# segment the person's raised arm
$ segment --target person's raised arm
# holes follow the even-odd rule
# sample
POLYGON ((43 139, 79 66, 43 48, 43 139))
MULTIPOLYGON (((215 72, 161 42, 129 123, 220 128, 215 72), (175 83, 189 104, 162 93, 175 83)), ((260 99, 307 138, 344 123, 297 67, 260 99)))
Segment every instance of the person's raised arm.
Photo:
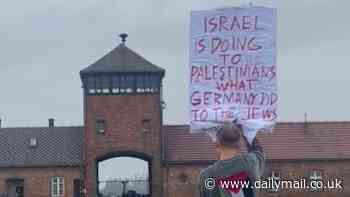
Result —
POLYGON ((244 138, 245 140, 247 145, 247 149, 250 155, 252 155, 252 158, 254 162, 252 168, 254 168, 256 171, 258 176, 261 176, 264 170, 265 164, 265 155, 262 147, 259 141, 256 137, 253 139, 252 144, 249 144, 249 143, 245 137, 244 138))
POLYGON ((259 152, 263 154, 264 153, 263 149, 258 140, 256 137, 253 139, 252 144, 249 144, 249 143, 245 137, 244 138, 246 142, 247 146, 248 153, 249 152, 253 152, 251 151, 258 152, 259 152))

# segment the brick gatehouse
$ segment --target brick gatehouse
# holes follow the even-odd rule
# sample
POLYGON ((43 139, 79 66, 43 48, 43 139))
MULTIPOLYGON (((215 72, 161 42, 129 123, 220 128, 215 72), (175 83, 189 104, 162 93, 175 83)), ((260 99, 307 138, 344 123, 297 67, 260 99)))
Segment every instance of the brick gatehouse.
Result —
MULTIPOLYGON (((188 125, 163 125, 162 112, 165 106, 162 97, 162 81, 165 75, 165 70, 151 63, 127 47, 124 38, 122 43, 106 55, 80 72, 83 87, 84 125, 80 127, 60 127, 54 125, 54 120, 50 118, 48 127, 0 128, 0 196, 56 197, 101 196, 141 196, 164 197, 194 197, 197 187, 197 175, 201 169, 213 163, 217 158, 214 145, 205 134, 190 135, 188 125), (115 177, 108 182, 100 177, 117 172, 122 173, 136 167, 131 163, 115 164, 115 168, 109 168, 108 174, 99 170, 104 162, 124 158, 141 160, 145 166, 145 174, 138 176, 140 180, 124 179, 115 177), (132 181, 142 180, 142 188, 130 186, 132 181)), ((324 180, 341 179, 344 185, 342 190, 290 191, 261 190, 259 196, 285 197, 290 196, 305 197, 315 196, 334 197, 350 197, 350 122, 282 122, 277 124, 273 134, 259 135, 267 156, 267 165, 264 178, 271 177, 278 179, 295 179, 299 178, 324 180)))

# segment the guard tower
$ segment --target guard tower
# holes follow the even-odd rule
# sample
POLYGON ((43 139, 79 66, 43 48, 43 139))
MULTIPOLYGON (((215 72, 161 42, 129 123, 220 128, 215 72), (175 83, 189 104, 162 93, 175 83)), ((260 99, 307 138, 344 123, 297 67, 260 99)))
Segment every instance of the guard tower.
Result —
MULTIPOLYGON (((118 46, 96 62, 79 72, 83 84, 84 100, 84 119, 85 129, 84 136, 85 140, 84 161, 84 171, 85 189, 87 197, 94 197, 99 195, 99 177, 98 170, 99 162, 113 158, 123 157, 125 156, 138 158, 148 162, 149 166, 149 194, 146 196, 162 196, 162 175, 161 171, 162 149, 162 99, 161 95, 162 87, 162 80, 165 74, 165 70, 151 63, 127 47, 126 42, 127 34, 120 34, 122 41, 118 46)), ((124 166, 127 171, 129 166, 124 166)))

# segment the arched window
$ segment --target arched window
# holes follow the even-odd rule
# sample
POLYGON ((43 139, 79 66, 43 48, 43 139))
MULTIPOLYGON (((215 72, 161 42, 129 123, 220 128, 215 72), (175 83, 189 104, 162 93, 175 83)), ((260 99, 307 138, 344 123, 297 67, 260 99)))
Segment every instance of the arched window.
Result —
POLYGON ((100 197, 127 197, 131 196, 144 197, 150 197, 150 186, 149 173, 150 169, 149 162, 139 158, 126 156, 122 156, 120 157, 115 157, 104 160, 98 162, 98 189, 100 197))

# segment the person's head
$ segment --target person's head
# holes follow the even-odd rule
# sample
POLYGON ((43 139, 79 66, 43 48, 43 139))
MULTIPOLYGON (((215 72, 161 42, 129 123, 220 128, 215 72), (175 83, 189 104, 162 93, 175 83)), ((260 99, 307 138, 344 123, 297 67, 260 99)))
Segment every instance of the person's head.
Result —
POLYGON ((218 150, 227 149, 239 149, 240 145, 240 140, 242 132, 242 128, 240 125, 236 124, 228 123, 224 123, 222 127, 218 130, 216 134, 217 142, 216 141, 218 150))

